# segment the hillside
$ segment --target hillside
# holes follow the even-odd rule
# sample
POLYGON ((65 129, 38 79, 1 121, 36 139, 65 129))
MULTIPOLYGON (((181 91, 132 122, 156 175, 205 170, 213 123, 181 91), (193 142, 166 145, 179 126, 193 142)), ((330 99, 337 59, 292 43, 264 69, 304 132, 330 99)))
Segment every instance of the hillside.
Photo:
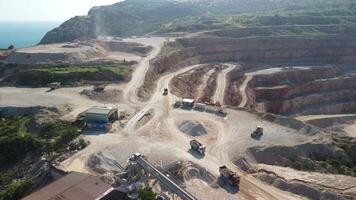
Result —
POLYGON ((255 0, 216 0, 212 1, 204 0, 180 1, 176 0, 128 0, 108 6, 95 7, 90 10, 87 16, 77 16, 65 22, 57 28, 47 33, 40 43, 45 44, 71 41, 80 38, 94 38, 98 36, 106 35, 123 37, 153 33, 184 32, 190 32, 202 30, 247 26, 303 25, 345 25, 354 27, 356 22, 355 12, 356 4, 353 0, 255 0))

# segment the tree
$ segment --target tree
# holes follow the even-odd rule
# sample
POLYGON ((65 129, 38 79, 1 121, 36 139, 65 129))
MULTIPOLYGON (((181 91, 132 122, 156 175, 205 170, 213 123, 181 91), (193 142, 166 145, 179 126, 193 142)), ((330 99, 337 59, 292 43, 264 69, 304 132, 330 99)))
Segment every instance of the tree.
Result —
POLYGON ((13 50, 14 49, 14 45, 10 45, 8 48, 8 50, 13 50))
POLYGON ((144 188, 139 190, 139 197, 143 200, 154 200, 156 195, 155 194, 152 189, 151 187, 146 187, 144 188))

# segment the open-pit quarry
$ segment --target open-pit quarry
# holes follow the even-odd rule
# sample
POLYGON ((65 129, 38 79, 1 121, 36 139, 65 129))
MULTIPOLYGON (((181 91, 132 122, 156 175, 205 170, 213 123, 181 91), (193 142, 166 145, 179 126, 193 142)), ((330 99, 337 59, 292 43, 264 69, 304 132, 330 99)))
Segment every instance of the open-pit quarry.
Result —
MULTIPOLYGON (((34 62, 40 63, 69 61, 74 62, 80 61, 97 62, 110 59, 136 61, 130 82, 109 85, 107 90, 121 91, 116 100, 111 97, 110 101, 102 101, 79 94, 90 87, 62 88, 47 93, 47 88, 0 88, 0 104, 4 107, 28 107, 41 106, 66 108, 63 120, 74 120, 77 115, 90 107, 107 103, 126 113, 127 117, 113 124, 112 129, 108 133, 84 132, 80 137, 90 142, 89 146, 61 162, 57 162, 55 166, 66 171, 76 171, 99 175, 107 173, 122 173, 129 157, 138 152, 157 168, 179 161, 183 163, 179 171, 170 175, 176 182, 197 199, 281 199, 356 199, 356 172, 349 167, 355 163, 355 155, 346 146, 355 143, 356 93, 356 78, 354 62, 356 58, 356 38, 354 34, 342 35, 336 33, 320 36, 270 36, 245 34, 250 30, 238 29, 210 31, 179 38, 168 38, 154 37, 125 39, 118 41, 101 41, 86 43, 79 42, 36 47, 20 50, 7 57, 7 61, 34 62), (219 167, 224 165, 238 173, 241 178, 239 189, 235 191, 219 183, 219 167), (174 108, 174 103, 184 98, 193 99, 198 103, 210 106, 220 104, 226 115, 197 109, 174 108), (206 146, 205 156, 191 152, 189 143, 194 138, 206 146), (251 138, 251 133, 259 126, 263 128, 263 136, 258 139, 251 138), (340 159, 345 169, 342 174, 336 165, 327 161, 340 159), (164 89, 168 89, 168 95, 163 95, 164 89)), ((164 185, 151 176, 142 176, 140 180, 151 186, 157 194, 161 194, 173 199, 176 195, 164 185)))

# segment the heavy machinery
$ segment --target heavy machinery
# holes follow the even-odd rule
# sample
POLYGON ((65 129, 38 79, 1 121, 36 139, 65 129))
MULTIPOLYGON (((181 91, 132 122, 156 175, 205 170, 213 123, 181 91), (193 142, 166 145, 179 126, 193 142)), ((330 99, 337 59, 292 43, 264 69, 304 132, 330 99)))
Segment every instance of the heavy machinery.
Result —
POLYGON ((259 125, 253 133, 251 133, 251 137, 255 139, 260 139, 263 135, 263 128, 260 126, 259 125))
POLYGON ((176 193, 182 200, 198 200, 195 197, 183 188, 177 183, 168 175, 167 175, 159 170, 153 165, 146 160, 141 154, 137 153, 136 153, 129 157, 129 169, 133 171, 137 170, 136 169, 135 166, 140 166, 144 171, 150 174, 156 178, 161 184, 165 185, 165 189, 166 188, 172 192, 176 193))
POLYGON ((164 96, 168 95, 168 88, 165 88, 163 93, 163 97, 164 96))
POLYGON ((182 102, 180 101, 175 101, 174 105, 172 106, 175 108, 180 108, 182 106, 182 102))
POLYGON ((202 155, 206 154, 205 153, 205 151, 206 147, 202 144, 196 140, 191 140, 190 143, 191 149, 197 152, 202 155))
POLYGON ((54 83, 50 83, 48 86, 52 89, 50 90, 55 90, 60 88, 61 87, 61 83, 59 82, 52 82, 54 83))
POLYGON ((93 87, 95 92, 100 92, 104 91, 107 85, 108 84, 103 84, 97 83, 99 84, 94 84, 94 86, 93 87))
POLYGON ((220 168, 219 166, 220 177, 223 182, 223 183, 227 183, 231 186, 234 187, 239 188, 240 180, 240 175, 239 177, 236 173, 229 169, 225 166, 221 166, 220 168))

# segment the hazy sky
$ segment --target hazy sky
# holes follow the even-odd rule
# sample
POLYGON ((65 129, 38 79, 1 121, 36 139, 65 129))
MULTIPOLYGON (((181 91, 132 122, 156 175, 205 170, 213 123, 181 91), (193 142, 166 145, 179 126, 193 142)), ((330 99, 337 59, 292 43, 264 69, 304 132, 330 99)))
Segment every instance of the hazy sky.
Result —
POLYGON ((84 15, 88 12, 91 7, 101 5, 106 5, 115 3, 121 0, 0 0, 0 21, 63 21, 68 19, 77 15, 84 15))

